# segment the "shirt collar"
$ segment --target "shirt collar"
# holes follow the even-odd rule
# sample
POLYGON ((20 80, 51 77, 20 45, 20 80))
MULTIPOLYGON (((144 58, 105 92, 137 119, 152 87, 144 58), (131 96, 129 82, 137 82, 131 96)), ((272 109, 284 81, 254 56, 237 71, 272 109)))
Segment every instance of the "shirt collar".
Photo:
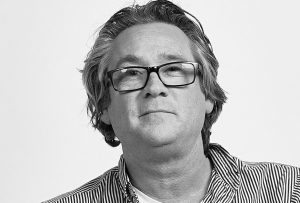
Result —
POLYGON ((122 190, 123 188, 125 192, 127 188, 127 184, 129 183, 129 178, 126 172, 126 168, 125 161, 123 155, 121 155, 118 165, 119 173, 119 178, 122 188, 122 190))
POLYGON ((127 172, 126 167, 125 161, 123 155, 121 155, 118 165, 119 172, 118 170, 119 179, 121 187, 121 189, 126 198, 127 198, 131 201, 129 202, 138 202, 137 197, 130 182, 127 172))
MULTIPOLYGON (((214 143, 209 145, 210 158, 212 162, 214 169, 220 176, 224 182, 232 188, 232 189, 237 190, 239 185, 240 175, 238 171, 238 168, 237 159, 229 154, 224 148, 217 144, 214 143)), ((129 179, 129 178, 126 172, 126 166, 125 161, 123 155, 121 155, 118 166, 119 170, 119 178, 121 186, 124 192, 128 191, 128 186, 130 186, 131 185, 129 179)))
POLYGON ((239 184, 240 176, 238 168, 238 160, 234 157, 229 154, 224 148, 219 145, 214 143, 215 144, 210 144, 209 149, 210 154, 210 158, 214 167, 215 171, 219 174, 222 180, 233 189, 237 191, 239 184))

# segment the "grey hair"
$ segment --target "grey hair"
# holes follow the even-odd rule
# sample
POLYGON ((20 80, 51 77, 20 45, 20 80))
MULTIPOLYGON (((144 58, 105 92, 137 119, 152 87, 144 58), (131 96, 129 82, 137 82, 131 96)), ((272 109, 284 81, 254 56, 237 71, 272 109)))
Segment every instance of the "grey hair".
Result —
POLYGON ((203 127, 201 131, 205 155, 208 156, 210 150, 208 150, 212 125, 217 119, 227 98, 224 92, 217 82, 217 70, 219 66, 218 62, 213 52, 211 44, 209 40, 204 33, 202 26, 198 19, 191 14, 169 1, 165 0, 155 0, 141 6, 136 4, 122 9, 117 12, 104 24, 100 30, 96 40, 85 61, 85 65, 82 71, 82 79, 88 96, 87 107, 87 111, 91 118, 90 120, 94 128, 98 129, 104 136, 107 143, 112 146, 118 146, 120 143, 115 134, 111 125, 108 125, 101 121, 101 117, 103 110, 107 109, 110 102, 109 90, 109 82, 106 75, 108 67, 111 48, 114 39, 124 30, 135 25, 159 22, 175 25, 185 33, 191 41, 192 47, 195 57, 202 66, 201 77, 201 87, 206 99, 210 100, 214 105, 212 112, 206 115, 203 127))

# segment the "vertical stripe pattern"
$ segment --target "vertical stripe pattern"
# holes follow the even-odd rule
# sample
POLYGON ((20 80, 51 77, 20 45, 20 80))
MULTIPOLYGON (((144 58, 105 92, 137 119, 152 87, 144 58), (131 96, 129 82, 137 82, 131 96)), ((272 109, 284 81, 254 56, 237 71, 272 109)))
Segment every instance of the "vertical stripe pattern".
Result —
MULTIPOLYGON (((201 202, 204 203, 300 203, 300 169, 296 167, 273 163, 263 162, 265 163, 256 163, 244 162, 232 156, 223 148, 219 145, 215 144, 210 144, 210 158, 213 165, 213 169, 207 193, 201 202)), ((137 203, 138 199, 132 187, 125 169, 126 168, 123 156, 121 156, 118 166, 111 169, 95 179, 74 190, 44 202, 45 203, 115 203, 132 202, 137 203)))

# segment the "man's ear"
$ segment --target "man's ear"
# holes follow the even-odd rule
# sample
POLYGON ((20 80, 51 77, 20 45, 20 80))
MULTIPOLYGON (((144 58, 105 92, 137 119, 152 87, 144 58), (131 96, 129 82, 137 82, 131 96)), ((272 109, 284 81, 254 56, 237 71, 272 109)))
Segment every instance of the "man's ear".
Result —
POLYGON ((205 100, 206 114, 207 114, 211 113, 213 109, 214 105, 214 104, 211 100, 207 99, 205 100))
POLYGON ((108 111, 106 108, 105 110, 103 110, 102 114, 100 120, 101 118, 101 121, 108 125, 110 125, 111 124, 109 116, 108 111))

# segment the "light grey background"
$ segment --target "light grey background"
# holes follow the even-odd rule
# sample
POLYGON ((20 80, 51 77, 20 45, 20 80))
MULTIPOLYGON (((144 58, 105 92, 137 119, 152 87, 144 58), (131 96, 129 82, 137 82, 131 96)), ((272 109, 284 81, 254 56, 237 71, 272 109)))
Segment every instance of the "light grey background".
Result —
MULTIPOLYGON (((112 148, 105 144, 102 136, 91 128, 85 109, 86 96, 78 69, 82 69, 84 60, 95 38, 93 34, 97 28, 107 20, 112 14, 133 1, 108 0, 80 1, 38 0, 20 1, 0 0, 0 43, 1 65, 0 96, 1 100, 0 111, 0 162, 0 202, 39 202, 75 188, 96 177, 117 164, 122 148, 112 148)), ((300 39, 299 18, 299 1, 295 0, 278 1, 268 0, 227 1, 223 0, 209 1, 202 0, 180 1, 175 1, 192 13, 202 22, 205 31, 212 43, 216 55, 220 63, 219 82, 228 93, 228 101, 217 123, 213 126, 212 141, 220 143, 232 154, 246 161, 271 161, 300 166, 299 150, 300 78, 299 55, 300 39)))

